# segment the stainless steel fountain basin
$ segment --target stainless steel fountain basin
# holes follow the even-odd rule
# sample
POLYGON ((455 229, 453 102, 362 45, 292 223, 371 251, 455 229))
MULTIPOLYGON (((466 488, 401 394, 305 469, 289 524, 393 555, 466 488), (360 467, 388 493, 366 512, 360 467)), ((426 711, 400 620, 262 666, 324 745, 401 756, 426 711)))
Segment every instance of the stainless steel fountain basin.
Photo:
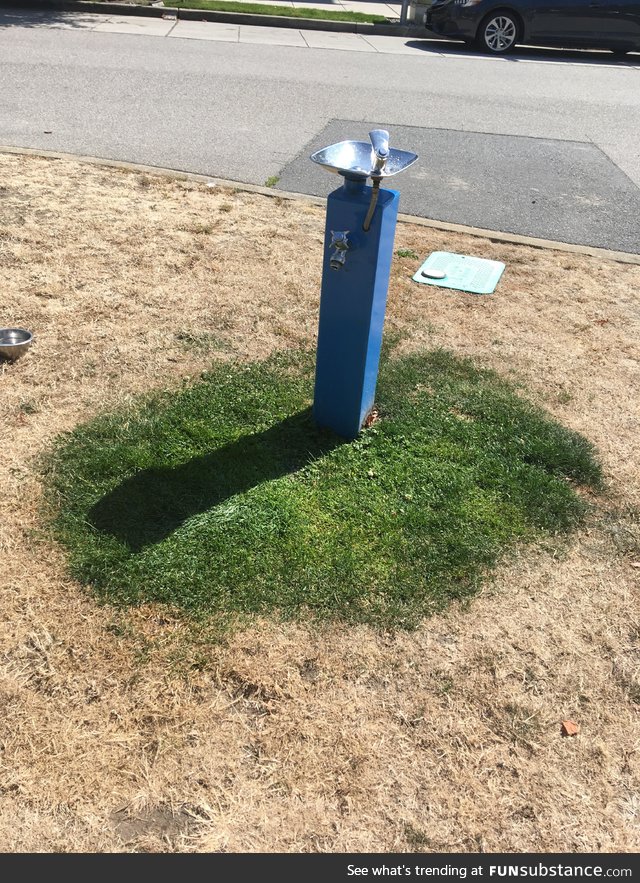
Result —
POLYGON ((311 155, 311 160, 333 173, 342 175, 349 178, 365 180, 369 177, 380 178, 390 177, 402 171, 414 163, 418 158, 417 154, 393 148, 388 148, 388 156, 382 167, 380 167, 380 158, 376 153, 371 142, 348 140, 331 145, 320 150, 311 155))

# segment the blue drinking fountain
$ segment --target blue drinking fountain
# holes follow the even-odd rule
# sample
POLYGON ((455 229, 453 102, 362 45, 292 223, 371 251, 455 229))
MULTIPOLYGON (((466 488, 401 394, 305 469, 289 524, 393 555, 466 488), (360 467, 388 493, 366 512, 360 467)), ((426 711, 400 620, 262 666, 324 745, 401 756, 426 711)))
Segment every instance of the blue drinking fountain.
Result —
POLYGON ((370 142, 345 141, 323 148, 312 155, 311 160, 344 178, 343 184, 328 196, 324 245, 325 255, 323 266, 313 412, 316 423, 352 440, 358 435, 373 407, 377 378, 399 200, 399 192, 380 188, 381 180, 401 172, 418 159, 415 153, 389 148, 389 132, 377 128, 369 133, 370 142))

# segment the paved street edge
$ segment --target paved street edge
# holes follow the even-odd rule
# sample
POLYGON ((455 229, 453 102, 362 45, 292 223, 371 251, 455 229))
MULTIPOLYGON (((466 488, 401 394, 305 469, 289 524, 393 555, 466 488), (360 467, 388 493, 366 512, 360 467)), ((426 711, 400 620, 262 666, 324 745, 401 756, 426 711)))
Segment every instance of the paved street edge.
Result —
MULTIPOLYGON (((18 10, 64 12, 81 12, 95 14, 141 16, 160 18, 165 16, 174 17, 178 20, 203 21, 259 26, 281 27, 302 30, 316 30, 367 35, 380 35, 404 37, 428 37, 425 28, 414 25, 380 24, 300 18, 254 14, 178 8, 170 7, 139 6, 123 3, 105 3, 88 0, 11 0, 7 7, 18 10)), ((278 0, 272 0, 277 6, 278 0)), ((432 39, 438 39, 435 34, 432 39)))
MULTIPOLYGON (((265 187, 176 169, 78 154, 66 153, 40 149, 0 145, 0 154, 31 156, 49 159, 66 160, 112 168, 143 174, 153 174, 177 180, 189 180, 201 183, 212 183, 217 186, 232 188, 238 191, 258 194, 269 197, 304 202, 324 207, 326 203, 326 198, 265 187)), ((444 231, 459 233, 500 242, 594 257, 616 262, 640 266, 640 254, 629 253, 515 234, 429 219, 401 213, 397 219, 402 222, 444 231)))

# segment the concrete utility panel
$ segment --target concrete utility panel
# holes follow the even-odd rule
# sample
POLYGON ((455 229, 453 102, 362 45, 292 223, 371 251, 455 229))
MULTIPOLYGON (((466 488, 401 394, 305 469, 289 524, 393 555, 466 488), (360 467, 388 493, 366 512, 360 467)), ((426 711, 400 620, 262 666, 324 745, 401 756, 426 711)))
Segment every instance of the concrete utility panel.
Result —
POLYGON ((351 137, 366 139, 368 131, 375 128, 387 128, 394 143, 407 147, 419 154, 420 160, 403 174, 400 211, 433 219, 514 233, 635 253, 640 252, 640 190, 605 154, 591 143, 394 125, 388 123, 333 120, 282 171, 277 187, 284 190, 325 196, 337 185, 335 180, 309 161, 309 155, 325 145, 340 141, 347 131, 351 137))

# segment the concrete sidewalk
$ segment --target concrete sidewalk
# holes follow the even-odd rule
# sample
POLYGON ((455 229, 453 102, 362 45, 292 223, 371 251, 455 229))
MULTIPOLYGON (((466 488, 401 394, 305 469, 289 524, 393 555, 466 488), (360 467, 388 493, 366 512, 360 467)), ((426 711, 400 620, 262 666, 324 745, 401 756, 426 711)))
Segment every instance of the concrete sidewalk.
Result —
MULTIPOLYGON (((495 57, 471 52, 453 42, 444 40, 422 30, 419 37, 398 33, 394 36, 369 30, 360 32, 360 28, 374 29, 374 25, 358 25, 359 32, 341 32, 319 28, 309 29, 307 20, 288 19, 289 24, 284 28, 270 17, 253 16, 247 23, 177 19, 172 15, 154 16, 56 11, 27 11, 22 8, 0 11, 0 33, 13 26, 34 29, 58 29, 96 32, 231 43, 297 47, 309 49, 325 49, 410 56, 424 60, 440 58, 472 60, 489 65, 538 64, 572 66, 583 65, 640 70, 640 56, 634 55, 624 62, 614 59, 606 52, 522 49, 516 54, 495 57)), ((343 0, 354 5, 363 5, 357 0, 343 0)))
POLYGON ((136 19, 140 22, 139 31, 154 32, 153 24, 145 28, 142 22, 174 21, 207 22, 243 25, 327 31, 335 33, 370 34, 405 37, 421 37, 425 32, 423 25, 400 24, 402 3, 388 3, 384 0, 293 0, 237 0, 241 10, 235 11, 177 8, 168 0, 164 5, 144 5, 111 0, 13 0, 9 9, 3 10, 2 16, 15 17, 17 25, 20 17, 28 17, 29 23, 24 26, 37 26, 39 16, 46 15, 64 23, 70 16, 80 17, 88 23, 95 15, 110 21, 115 17, 136 19), (309 18, 303 14, 296 16, 287 12, 306 10, 374 15, 382 18, 379 22, 335 20, 330 18, 309 18), (259 13, 259 8, 276 5, 282 9, 278 15, 259 13), (244 3, 247 11, 241 11, 244 3))
MULTIPOLYGON (((137 14, 133 15, 55 11, 27 12, 23 9, 0 11, 0 32, 13 26, 35 29, 53 29, 87 31, 98 33, 129 34, 181 39, 253 44, 278 45, 314 49, 330 49, 374 53, 413 55, 424 58, 426 49, 406 37, 372 33, 359 33, 337 32, 321 29, 308 30, 306 20, 291 19, 292 24, 299 20, 300 27, 270 25, 271 16, 258 17, 261 23, 240 24, 235 22, 218 22, 176 19, 173 15, 149 17, 137 14)), ((445 46, 435 40, 431 54, 440 55, 439 48, 445 46)), ((359 0, 343 0, 357 6, 359 0)))

